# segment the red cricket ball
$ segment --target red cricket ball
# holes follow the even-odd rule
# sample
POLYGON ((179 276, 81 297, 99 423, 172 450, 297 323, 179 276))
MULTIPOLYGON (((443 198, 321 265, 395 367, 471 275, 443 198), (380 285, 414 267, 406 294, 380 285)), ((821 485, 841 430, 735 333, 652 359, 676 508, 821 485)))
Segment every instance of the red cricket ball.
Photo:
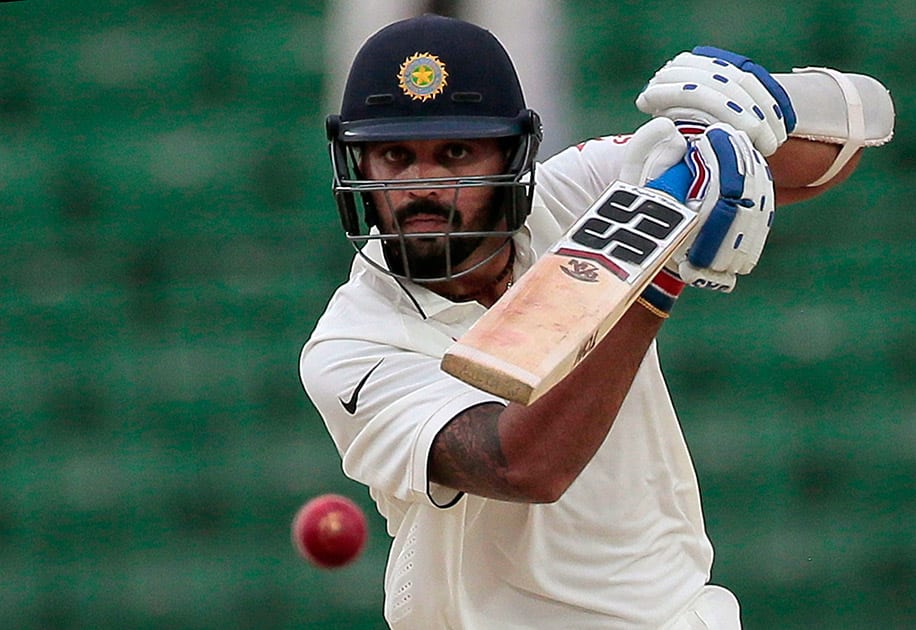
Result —
POLYGON ((292 526, 292 534, 293 544, 301 555, 316 565, 323 568, 336 568, 347 564, 354 560, 364 548, 367 537, 367 525, 365 516, 361 508, 348 498, 334 494, 325 494, 312 499, 300 508, 295 517, 292 526))

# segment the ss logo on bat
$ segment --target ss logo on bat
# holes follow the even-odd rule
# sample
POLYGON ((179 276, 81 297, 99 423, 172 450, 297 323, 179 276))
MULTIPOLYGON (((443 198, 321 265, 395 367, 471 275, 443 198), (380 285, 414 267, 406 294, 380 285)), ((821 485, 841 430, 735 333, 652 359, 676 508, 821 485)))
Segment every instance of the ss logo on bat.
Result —
POLYGON ((675 209, 625 190, 617 190, 587 219, 571 237, 572 241, 584 247, 601 252, 610 258, 640 266, 657 250, 662 246, 663 242, 684 220, 684 216, 675 209))

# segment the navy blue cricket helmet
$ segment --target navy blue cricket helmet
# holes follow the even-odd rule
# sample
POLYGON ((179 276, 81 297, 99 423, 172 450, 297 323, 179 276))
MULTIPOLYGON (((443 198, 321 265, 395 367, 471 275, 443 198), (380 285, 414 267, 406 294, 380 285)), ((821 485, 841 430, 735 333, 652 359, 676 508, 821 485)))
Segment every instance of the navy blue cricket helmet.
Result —
MULTIPOLYGON (((416 188, 435 184, 435 180, 368 181, 360 174, 359 149, 364 143, 402 140, 504 138, 508 159, 505 174, 465 178, 448 187, 492 186, 498 191, 498 211, 505 215, 507 230, 487 235, 505 235, 507 243, 522 226, 530 211, 534 188, 534 164, 542 133, 538 114, 526 107, 520 82, 508 53, 492 32, 467 22, 430 13, 390 24, 372 35, 363 45, 353 61, 343 95, 340 115, 329 115, 326 125, 334 177, 333 190, 346 236, 357 249, 368 240, 381 239, 387 255, 400 240, 418 236, 409 234, 381 235, 370 229, 377 224, 375 207, 367 193, 371 190, 416 188), (361 227, 360 206, 366 228, 361 227)), ((440 278, 419 278, 410 273, 408 268, 385 269, 389 273, 419 282, 455 278, 450 269, 440 278)), ((448 238, 480 238, 480 233, 447 233, 448 238)))

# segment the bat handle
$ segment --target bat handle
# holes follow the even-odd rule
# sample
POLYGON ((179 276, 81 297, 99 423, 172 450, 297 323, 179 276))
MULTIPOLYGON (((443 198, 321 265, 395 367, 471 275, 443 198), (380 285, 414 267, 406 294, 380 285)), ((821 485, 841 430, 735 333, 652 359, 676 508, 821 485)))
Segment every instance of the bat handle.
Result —
POLYGON ((644 187, 655 189, 665 193, 684 204, 687 193, 694 178, 693 174, 685 162, 682 161, 671 167, 656 178, 647 182, 644 187))

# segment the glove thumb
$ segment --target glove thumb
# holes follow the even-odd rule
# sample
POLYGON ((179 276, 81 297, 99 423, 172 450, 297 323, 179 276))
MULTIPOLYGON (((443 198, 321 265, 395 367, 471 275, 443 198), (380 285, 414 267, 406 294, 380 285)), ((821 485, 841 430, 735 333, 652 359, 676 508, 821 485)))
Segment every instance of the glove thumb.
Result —
POLYGON ((654 179, 682 160, 686 152, 687 142, 670 119, 663 118, 655 118, 641 126, 628 140, 618 179, 630 184, 639 186, 650 180, 654 179))

